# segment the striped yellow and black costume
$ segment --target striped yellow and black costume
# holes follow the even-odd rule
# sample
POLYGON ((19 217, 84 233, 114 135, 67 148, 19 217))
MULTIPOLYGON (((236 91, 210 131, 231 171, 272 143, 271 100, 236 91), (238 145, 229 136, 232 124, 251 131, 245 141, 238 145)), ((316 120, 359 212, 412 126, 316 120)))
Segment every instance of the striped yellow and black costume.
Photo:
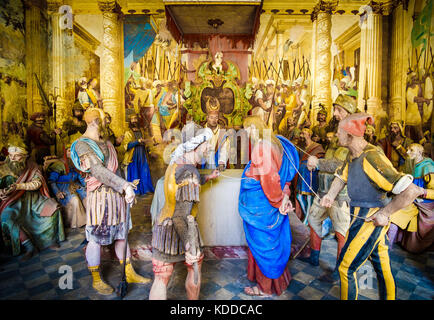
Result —
POLYGON ((412 180, 406 175, 396 170, 380 148, 368 144, 359 157, 353 158, 349 155, 343 166, 336 171, 335 176, 347 184, 348 194, 351 200, 350 205, 350 211, 353 216, 349 229, 346 235, 346 240, 338 260, 338 266, 341 282, 341 300, 355 300, 358 296, 357 271, 369 258, 376 272, 379 286, 380 299, 395 300, 396 290, 390 263, 386 233, 390 225, 377 227, 372 223, 359 218, 365 218, 370 216, 390 202, 387 193, 391 192, 397 194, 405 190, 412 180))

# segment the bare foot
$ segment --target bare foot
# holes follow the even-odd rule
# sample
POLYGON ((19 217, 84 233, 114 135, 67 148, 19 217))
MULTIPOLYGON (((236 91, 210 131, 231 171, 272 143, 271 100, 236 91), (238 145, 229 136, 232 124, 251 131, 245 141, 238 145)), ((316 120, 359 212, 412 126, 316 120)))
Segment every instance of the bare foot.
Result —
POLYGON ((250 296, 266 296, 268 295, 264 293, 256 286, 252 287, 245 287, 244 290, 245 293, 250 296))

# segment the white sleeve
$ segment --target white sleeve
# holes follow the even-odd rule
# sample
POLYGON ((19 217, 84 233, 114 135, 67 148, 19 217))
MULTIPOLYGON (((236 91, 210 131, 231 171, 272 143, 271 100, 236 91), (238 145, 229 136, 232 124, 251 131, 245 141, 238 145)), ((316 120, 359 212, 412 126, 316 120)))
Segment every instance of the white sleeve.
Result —
POLYGON ((408 187, 413 181, 414 177, 411 175, 408 174, 399 179, 392 190, 392 193, 395 194, 399 194, 408 188, 408 187))

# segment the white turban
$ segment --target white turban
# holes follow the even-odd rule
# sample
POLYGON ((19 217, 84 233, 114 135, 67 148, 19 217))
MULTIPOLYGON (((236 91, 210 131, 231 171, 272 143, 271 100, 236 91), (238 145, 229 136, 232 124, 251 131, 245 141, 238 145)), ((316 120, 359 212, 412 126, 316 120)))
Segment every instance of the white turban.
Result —
POLYGON ((302 78, 304 77, 300 77, 298 78, 294 81, 294 85, 295 84, 301 85, 304 79, 302 78))
POLYGON ((8 152, 9 154, 12 153, 17 153, 25 155, 29 154, 28 153, 25 149, 17 146, 11 146, 8 148, 8 152))
POLYGON ((209 128, 204 128, 200 130, 199 129, 199 134, 193 137, 189 140, 188 141, 177 146, 175 150, 171 155, 170 165, 171 164, 172 164, 180 157, 186 153, 190 152, 196 149, 198 146, 212 138, 213 134, 212 130, 209 128))
POLYGON ((83 77, 79 79, 79 83, 80 87, 85 88, 87 88, 87 78, 85 77, 83 77))
POLYGON ((267 80, 266 79, 265 83, 268 87, 268 85, 273 85, 274 86, 275 85, 275 81, 271 79, 267 80))
POLYGON ((157 85, 161 85, 161 81, 157 80, 155 80, 152 85, 154 86, 152 87, 156 87, 157 85))

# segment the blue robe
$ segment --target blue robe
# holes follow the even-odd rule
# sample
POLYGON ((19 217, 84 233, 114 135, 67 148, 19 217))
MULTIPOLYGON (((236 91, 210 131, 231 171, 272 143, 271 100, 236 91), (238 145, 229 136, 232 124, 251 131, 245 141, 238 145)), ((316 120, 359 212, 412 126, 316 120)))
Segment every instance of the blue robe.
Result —
POLYGON ((86 186, 85 179, 71 166, 70 171, 67 175, 63 163, 62 163, 51 170, 49 167, 48 174, 48 182, 55 196, 59 191, 65 193, 65 197, 62 199, 58 199, 62 206, 66 206, 72 198, 74 194, 72 194, 69 187, 71 183, 75 183, 81 187, 75 190, 82 201, 86 196, 86 186))
POLYGON ((146 156, 146 150, 144 146, 135 141, 128 144, 127 150, 134 148, 133 156, 132 161, 128 166, 127 171, 127 181, 131 182, 136 179, 140 179, 140 182, 135 191, 136 194, 143 195, 150 192, 154 193, 154 188, 152 183, 150 171, 146 156))
MULTIPOLYGON (((260 181, 251 178, 247 178, 245 174, 250 167, 252 161, 249 161, 242 175, 241 186, 239 200, 239 212, 243 222, 246 239, 250 250, 254 258, 262 273, 267 277, 273 279, 279 278, 284 271, 290 256, 291 242, 291 233, 288 215, 281 215, 278 209, 271 205, 261 187, 260 181)), ((291 181, 294 177, 298 169, 299 159, 297 151, 293 144, 284 137, 278 136, 282 146, 285 151, 283 155, 281 167, 279 171, 281 187, 283 189, 286 183, 291 181)))

